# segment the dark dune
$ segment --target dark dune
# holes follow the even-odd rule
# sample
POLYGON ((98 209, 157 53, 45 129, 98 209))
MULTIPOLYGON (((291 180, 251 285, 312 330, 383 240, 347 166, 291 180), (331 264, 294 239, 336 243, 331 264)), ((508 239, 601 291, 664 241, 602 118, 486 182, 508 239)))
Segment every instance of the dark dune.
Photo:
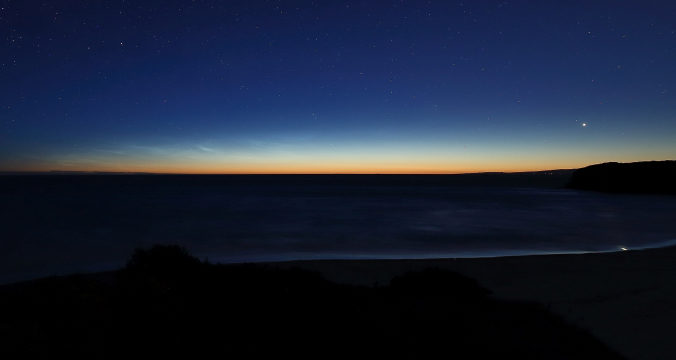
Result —
POLYGON ((115 272, 51 278, 3 286, 0 290, 0 357, 5 358, 119 358, 123 357, 182 358, 210 355, 255 358, 428 358, 440 356, 454 358, 583 359, 617 359, 622 358, 587 333, 565 322, 542 307, 532 303, 500 301, 493 298, 473 280, 457 273, 436 269, 408 273, 394 278, 388 286, 341 285, 324 279, 316 272, 261 265, 214 265, 197 260, 178 247, 165 246, 137 251, 124 269, 115 272))
POLYGON ((643 193, 666 194, 676 194, 676 161, 652 161, 628 163, 620 163, 612 162, 593 165, 574 171, 567 186, 573 189, 598 191, 616 193, 643 193))

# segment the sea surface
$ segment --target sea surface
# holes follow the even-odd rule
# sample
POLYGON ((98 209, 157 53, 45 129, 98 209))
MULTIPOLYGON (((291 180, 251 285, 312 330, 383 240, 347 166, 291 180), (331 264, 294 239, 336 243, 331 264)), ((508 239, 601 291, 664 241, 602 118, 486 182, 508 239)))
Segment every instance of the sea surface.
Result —
POLYGON ((676 196, 624 195, 577 191, 562 188, 566 174, 539 173, 532 176, 509 176, 502 174, 467 176, 391 176, 385 175, 355 176, 220 176, 100 175, 0 176, 0 284, 51 275, 114 269, 123 266, 135 248, 161 244, 181 244, 195 255, 213 262, 242 262, 310 259, 354 259, 471 257, 582 252, 615 251, 673 244, 676 239, 676 196))

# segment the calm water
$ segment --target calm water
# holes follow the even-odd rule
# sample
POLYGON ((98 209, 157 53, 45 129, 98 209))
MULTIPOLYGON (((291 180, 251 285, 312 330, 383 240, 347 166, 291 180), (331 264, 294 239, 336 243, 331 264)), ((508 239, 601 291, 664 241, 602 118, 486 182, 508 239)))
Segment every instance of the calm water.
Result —
POLYGON ((268 178, 264 180, 211 178, 102 177, 67 177, 35 178, 4 177, 0 194, 0 283, 53 274, 109 269, 122 266, 134 248, 159 243, 182 244, 196 255, 223 262, 329 258, 400 258, 478 256, 587 251, 612 251, 658 245, 676 239, 676 196, 613 195, 558 189, 546 184, 528 182, 530 187, 516 186, 508 181, 418 181, 423 178, 392 181, 374 177, 354 181, 268 178))

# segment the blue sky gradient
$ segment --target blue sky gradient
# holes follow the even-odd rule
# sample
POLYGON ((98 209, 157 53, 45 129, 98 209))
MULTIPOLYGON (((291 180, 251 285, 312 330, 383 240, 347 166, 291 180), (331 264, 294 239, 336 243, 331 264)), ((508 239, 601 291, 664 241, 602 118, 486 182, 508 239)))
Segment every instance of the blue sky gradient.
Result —
POLYGON ((598 162, 674 159, 676 154, 676 4, 666 2, 571 1, 567 2, 478 1, 380 1, 358 2, 283 1, 2 1, 0 8, 0 171, 84 170, 213 173, 448 173, 482 171, 519 171, 578 167, 598 162))

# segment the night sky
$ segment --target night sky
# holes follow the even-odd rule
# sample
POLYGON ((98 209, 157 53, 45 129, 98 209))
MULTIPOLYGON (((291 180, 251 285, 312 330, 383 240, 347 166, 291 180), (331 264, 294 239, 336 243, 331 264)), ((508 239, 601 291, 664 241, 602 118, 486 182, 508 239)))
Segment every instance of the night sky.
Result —
POLYGON ((216 173, 444 173, 572 168, 605 161, 663 160, 676 158, 676 2, 668 1, 256 1, 185 1, 1 0, 0 15, 0 171, 78 170, 216 173))

